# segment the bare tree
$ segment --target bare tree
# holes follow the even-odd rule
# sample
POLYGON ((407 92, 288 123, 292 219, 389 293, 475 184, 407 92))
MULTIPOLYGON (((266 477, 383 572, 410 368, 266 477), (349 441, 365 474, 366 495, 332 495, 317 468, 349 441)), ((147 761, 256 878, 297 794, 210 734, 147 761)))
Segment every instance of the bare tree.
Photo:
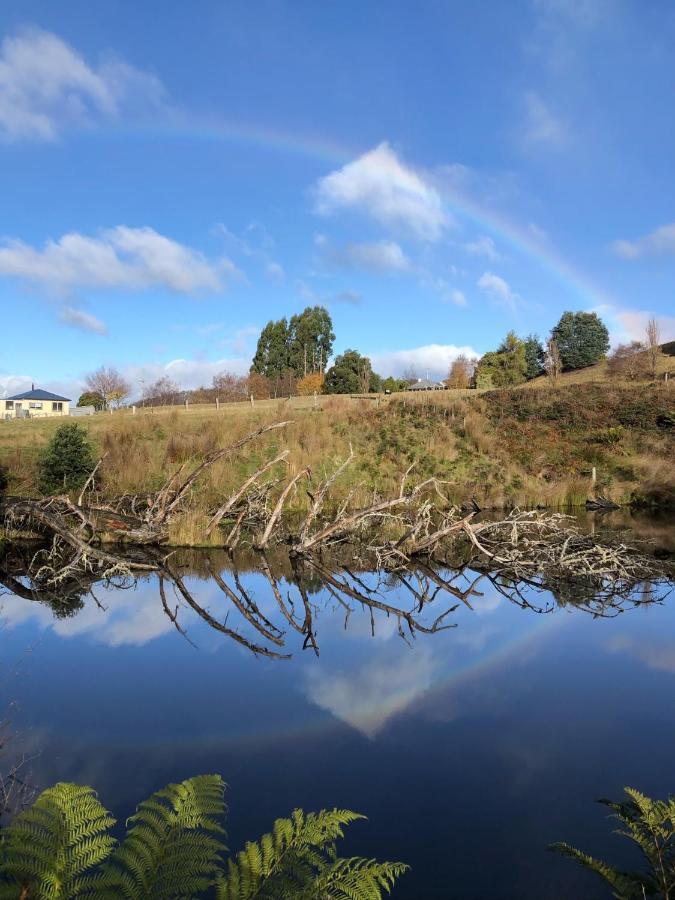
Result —
POLYGON ((402 379, 408 383, 409 385, 415 383, 419 380, 419 376, 417 370, 414 365, 407 366, 402 375, 402 379))
POLYGON ((106 410, 111 405, 119 407, 131 392, 131 386, 116 368, 103 366, 93 372, 88 374, 85 379, 86 384, 90 391, 98 393, 103 399, 106 410))
POLYGON ((651 317, 646 327, 646 348, 650 369, 651 378, 656 380, 658 367, 658 360, 661 353, 661 338, 660 329, 657 320, 653 317, 651 317))
POLYGON ((177 383, 167 376, 163 376, 155 382, 147 386, 143 392, 143 397, 144 401, 153 403, 159 405, 168 405, 176 403, 180 393, 180 389, 177 383))
POLYGON ((544 367, 547 375, 552 386, 556 385, 562 370, 562 361, 556 339, 550 338, 547 343, 544 363, 544 367))
POLYGON ((607 362, 607 372, 612 377, 632 381, 639 380, 650 376, 650 359, 646 351, 645 345, 638 341, 634 341, 629 344, 620 344, 614 349, 607 362))

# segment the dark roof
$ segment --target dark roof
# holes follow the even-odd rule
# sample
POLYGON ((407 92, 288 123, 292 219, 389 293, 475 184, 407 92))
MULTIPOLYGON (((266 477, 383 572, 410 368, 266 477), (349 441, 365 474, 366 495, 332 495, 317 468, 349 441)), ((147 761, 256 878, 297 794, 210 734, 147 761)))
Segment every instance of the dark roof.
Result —
POLYGON ((420 379, 409 386, 407 390, 427 390, 440 389, 446 386, 441 382, 434 382, 427 379, 420 379))
POLYGON ((5 399, 12 401, 33 400, 70 402, 70 399, 41 389, 33 389, 7 398, 5 399))

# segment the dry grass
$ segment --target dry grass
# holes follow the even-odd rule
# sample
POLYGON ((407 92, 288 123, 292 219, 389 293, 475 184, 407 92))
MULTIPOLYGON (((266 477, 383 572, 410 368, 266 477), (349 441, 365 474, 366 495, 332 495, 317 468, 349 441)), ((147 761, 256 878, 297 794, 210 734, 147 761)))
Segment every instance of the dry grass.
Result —
MULTIPOLYGON (((333 486, 335 503, 352 492, 353 503, 368 503, 374 491, 387 495, 398 491, 401 473, 413 462, 419 479, 433 475, 445 482, 443 489, 451 502, 460 503, 473 496, 485 507, 581 505, 592 492, 591 471, 596 467, 599 491, 621 502, 636 496, 645 502, 674 501, 673 430, 655 425, 658 410, 673 410, 674 381, 660 386, 571 385, 554 390, 474 392, 447 391, 422 395, 403 394, 372 400, 337 397, 301 398, 214 407, 167 408, 102 414, 81 420, 98 452, 107 454, 103 469, 102 491, 107 495, 155 491, 178 466, 194 464, 213 449, 228 444, 262 424, 292 417, 294 424, 249 447, 243 455, 221 461, 197 485, 188 510, 173 527, 172 542, 184 545, 201 543, 208 514, 252 472, 283 450, 289 449, 288 467, 279 466, 278 477, 289 477, 309 466, 314 482, 333 469, 354 447, 355 461, 333 486), (629 423, 617 426, 618 416, 629 423)), ((57 420, 0 422, 0 464, 8 469, 12 494, 35 495, 35 469, 39 453, 61 422, 57 420)), ((307 507, 306 483, 301 480, 289 506, 291 515, 307 507)), ((209 542, 218 543, 217 532, 209 542)))

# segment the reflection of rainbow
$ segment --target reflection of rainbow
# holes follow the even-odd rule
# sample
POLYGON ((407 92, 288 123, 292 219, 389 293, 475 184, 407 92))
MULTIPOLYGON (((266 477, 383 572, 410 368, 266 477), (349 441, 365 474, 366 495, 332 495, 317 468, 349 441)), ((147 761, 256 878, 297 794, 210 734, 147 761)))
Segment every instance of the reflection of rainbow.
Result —
MULTIPOLYGON (((322 137, 281 131, 252 124, 210 120, 195 121, 175 116, 146 127, 136 125, 103 131, 108 137, 116 135, 166 139, 185 139, 197 141, 211 141, 255 147, 267 152, 274 152, 304 157, 331 167, 342 166, 358 157, 364 151, 322 137)), ((585 307, 597 307, 611 303, 611 299, 584 274, 575 269, 544 239, 539 239, 532 230, 506 218, 493 210, 488 210, 456 191, 437 185, 439 192, 449 211, 457 217, 468 221, 488 235, 499 239, 502 244, 524 255, 537 266, 548 273, 585 307)))

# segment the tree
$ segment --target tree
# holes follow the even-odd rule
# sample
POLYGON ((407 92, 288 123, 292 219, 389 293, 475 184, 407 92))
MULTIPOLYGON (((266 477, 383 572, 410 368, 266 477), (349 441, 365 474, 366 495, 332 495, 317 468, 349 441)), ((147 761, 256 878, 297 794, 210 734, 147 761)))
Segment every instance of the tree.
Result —
POLYGON ((465 389, 469 388, 476 364, 464 354, 460 354, 451 364, 448 376, 446 380, 446 387, 454 389, 465 389))
POLYGON ((152 403, 158 405, 168 405, 176 403, 180 393, 180 389, 177 383, 167 376, 162 376, 155 382, 147 386, 144 390, 142 395, 144 402, 152 403))
POLYGON ((325 376, 319 372, 311 373, 298 380, 296 387, 297 394, 301 396, 309 396, 322 393, 325 376))
POLYGON ((94 455, 86 430, 76 422, 68 422, 59 426, 42 454, 39 463, 38 486, 43 493, 66 492, 82 487, 93 470, 95 464, 94 455))
POLYGON ((269 379, 265 376, 255 372, 251 372, 246 379, 246 388, 248 396, 256 400, 268 399, 270 396, 270 386, 269 379))
POLYGON ((661 340, 660 329, 656 318, 651 317, 646 327, 646 349, 649 362, 651 378, 655 380, 658 374, 658 361, 661 354, 661 348, 660 344, 661 340))
POLYGON ((248 393, 246 380, 228 371, 224 371, 214 376, 212 380, 212 389, 215 397, 224 402, 233 402, 246 400, 248 397, 248 393))
POLYGON ((389 376, 382 381, 381 387, 383 391, 398 392, 407 390, 408 386, 408 382, 402 378, 396 378, 392 376, 389 376))
POLYGON ((92 391, 85 391, 80 396, 77 403, 77 407, 87 407, 91 406, 100 411, 105 408, 105 401, 103 397, 100 393, 92 391))
POLYGON ((369 393, 381 393, 383 389, 382 387, 383 383, 382 377, 377 373, 371 371, 369 380, 368 389, 369 393))
POLYGON ((402 375, 402 379, 409 385, 413 384, 419 381, 419 377, 418 372, 415 366, 411 364, 407 366, 402 375))
POLYGON ((324 393, 331 394, 365 393, 369 390, 372 368, 370 360, 354 350, 348 349, 343 354, 336 357, 334 364, 326 374, 324 385, 324 393))
POLYGON ((514 331, 510 331, 502 342, 497 350, 488 352, 479 360, 476 370, 476 379, 477 387, 489 386, 496 387, 503 387, 517 385, 526 380, 527 366, 524 342, 518 338, 514 331))
POLYGON ((651 367, 651 361, 643 344, 638 341, 634 341, 629 344, 620 344, 614 349, 607 362, 607 370, 610 377, 631 381, 649 378, 651 367))
POLYGON ((129 395, 131 391, 131 387, 128 381, 113 367, 102 366, 97 370, 87 375, 85 381, 89 391, 100 395, 104 401, 104 410, 111 405, 119 406, 129 395))
POLYGON ((322 306, 306 307, 302 314, 291 316, 288 332, 288 364, 299 379, 312 372, 324 372, 329 358, 332 354, 333 343, 335 339, 330 313, 322 306))
POLYGON ((552 339, 548 339, 544 362, 544 368, 547 376, 552 386, 556 386, 559 377, 562 371, 562 363, 556 340, 552 339))
POLYGON ((19 814, 3 832, 0 883, 1 895, 36 900, 69 900, 74 897, 142 899, 215 896, 216 900, 250 900, 265 897, 323 898, 330 900, 357 897, 381 900, 408 867, 400 863, 379 862, 373 859, 337 857, 336 844, 347 826, 364 817, 348 810, 325 810, 307 814, 296 808, 291 818, 275 820, 273 831, 256 843, 248 842, 240 853, 224 862, 225 783, 219 775, 204 775, 162 788, 141 804, 127 823, 127 831, 119 845, 110 833, 116 822, 92 788, 61 782, 41 793, 30 808, 19 814))
POLYGON ((252 364, 251 370, 266 377, 277 390, 289 365, 289 326, 285 317, 277 321, 269 321, 261 332, 252 364))
POLYGON ((607 328, 599 317, 594 313, 568 311, 563 314, 557 325, 552 329, 551 337, 556 341, 564 372, 593 365, 605 356, 609 348, 609 337, 607 328))
POLYGON ((526 367, 526 378, 529 380, 541 376, 545 371, 544 367, 545 351, 537 335, 531 333, 523 341, 525 351, 526 367))

